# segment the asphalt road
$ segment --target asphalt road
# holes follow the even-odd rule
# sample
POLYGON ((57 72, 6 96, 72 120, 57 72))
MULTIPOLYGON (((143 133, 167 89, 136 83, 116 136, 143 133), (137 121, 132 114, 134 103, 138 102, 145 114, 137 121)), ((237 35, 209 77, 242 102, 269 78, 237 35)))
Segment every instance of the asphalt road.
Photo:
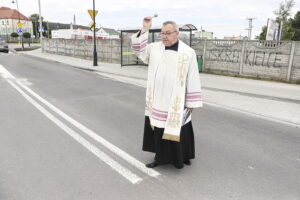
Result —
POLYGON ((207 105, 193 113, 193 125, 195 130, 196 152, 196 159, 192 161, 192 165, 179 170, 170 165, 160 166, 150 172, 146 172, 132 164, 117 152, 122 152, 134 158, 134 163, 146 163, 153 160, 153 155, 141 150, 144 116, 144 88, 108 79, 90 71, 85 71, 62 64, 18 54, 0 54, 0 66, 12 74, 11 78, 2 70, 0 81, 0 200, 85 199, 148 199, 184 199, 225 200, 229 199, 254 200, 300 200, 300 132, 298 128, 207 105), (100 137, 106 142, 100 143, 94 139, 100 137), (114 153, 111 149, 112 146, 118 148, 114 153), (93 138, 85 133, 95 134, 93 138))

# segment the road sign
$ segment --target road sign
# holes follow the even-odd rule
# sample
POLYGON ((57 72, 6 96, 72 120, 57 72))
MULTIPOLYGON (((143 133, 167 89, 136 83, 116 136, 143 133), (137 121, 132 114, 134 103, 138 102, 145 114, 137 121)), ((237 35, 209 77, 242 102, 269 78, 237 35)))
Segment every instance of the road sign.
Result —
POLYGON ((19 28, 22 28, 23 27, 23 23, 19 22, 17 24, 19 28))
MULTIPOLYGON (((89 16, 90 14, 92 21, 94 18, 94 11, 93 13, 94 10, 88 10, 89 16)), ((95 10, 95 16, 98 14, 98 10, 95 10)))
POLYGON ((23 34, 24 30, 22 28, 18 28, 17 31, 18 34, 21 35, 23 34))
POLYGON ((44 27, 38 27, 39 32, 44 32, 44 27))
POLYGON ((94 22, 92 21, 89 25, 89 26, 92 30, 94 27, 94 22))

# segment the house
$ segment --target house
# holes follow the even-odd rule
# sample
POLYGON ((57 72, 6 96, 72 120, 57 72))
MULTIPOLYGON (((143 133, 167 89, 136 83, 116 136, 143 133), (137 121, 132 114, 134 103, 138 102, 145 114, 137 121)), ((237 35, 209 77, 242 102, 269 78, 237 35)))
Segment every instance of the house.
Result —
POLYGON ((33 28, 32 21, 21 13, 14 9, 11 9, 7 7, 0 7, 0 36, 4 37, 6 36, 10 36, 12 32, 17 32, 18 27, 19 28, 17 24, 18 22, 23 23, 23 28, 22 26, 23 32, 27 32, 31 33, 32 36, 33 32, 33 28))
POLYGON ((200 30, 202 31, 195 32, 194 35, 195 38, 206 39, 213 39, 213 32, 208 32, 204 30, 200 30))
POLYGON ((52 30, 51 32, 52 38, 57 39, 59 38, 64 39, 92 39, 93 35, 92 31, 85 29, 77 28, 79 29, 74 29, 70 28, 72 29, 64 29, 52 30))
MULTIPOLYGON (((73 27, 71 23, 70 29, 66 29, 52 30, 52 38, 74 39, 93 39, 93 31, 85 29, 80 28, 76 29, 73 29, 73 27)), ((97 30, 96 28, 96 38, 99 39, 119 39, 119 32, 115 31, 114 29, 104 28, 100 28, 97 30)))
POLYGON ((113 29, 100 27, 96 34, 98 36, 96 37, 104 38, 115 39, 119 39, 120 37, 120 33, 117 31, 113 29))
POLYGON ((224 40, 242 40, 247 39, 247 36, 243 36, 239 35, 241 36, 226 36, 225 35, 224 40))

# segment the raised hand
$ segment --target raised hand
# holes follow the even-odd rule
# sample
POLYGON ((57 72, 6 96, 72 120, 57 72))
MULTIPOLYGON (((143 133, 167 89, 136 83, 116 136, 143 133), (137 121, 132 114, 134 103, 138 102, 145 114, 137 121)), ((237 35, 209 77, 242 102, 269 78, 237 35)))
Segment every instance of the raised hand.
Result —
POLYGON ((154 17, 147 16, 149 17, 145 17, 143 20, 143 24, 142 33, 146 32, 147 31, 151 28, 152 24, 152 18, 154 17))

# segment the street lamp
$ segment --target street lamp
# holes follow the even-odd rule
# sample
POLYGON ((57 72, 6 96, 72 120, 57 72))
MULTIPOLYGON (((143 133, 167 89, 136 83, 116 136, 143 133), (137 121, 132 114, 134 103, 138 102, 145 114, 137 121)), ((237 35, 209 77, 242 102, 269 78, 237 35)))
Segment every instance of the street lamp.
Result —
POLYGON ((97 62, 97 58, 96 43, 96 28, 95 13, 95 0, 93 0, 93 13, 94 29, 94 44, 93 59, 93 66, 98 66, 97 62))
MULTIPOLYGON (((20 14, 18 5, 18 1, 16 0, 17 9, 18 13, 18 21, 20 24, 20 14)), ((24 50, 23 36, 23 34, 21 34, 21 40, 22 46, 22 50, 24 50)), ((12 0, 12 3, 16 3, 14 2, 16 1, 12 0)))

